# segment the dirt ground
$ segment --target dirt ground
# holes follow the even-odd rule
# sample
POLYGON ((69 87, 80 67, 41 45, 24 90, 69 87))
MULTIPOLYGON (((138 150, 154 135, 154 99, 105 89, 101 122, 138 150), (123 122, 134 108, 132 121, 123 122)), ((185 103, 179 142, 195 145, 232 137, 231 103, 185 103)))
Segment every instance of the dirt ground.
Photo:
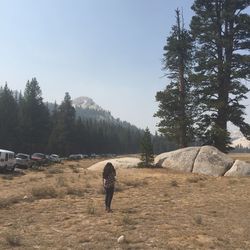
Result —
MULTIPOLYGON (((77 162, 67 162, 63 164, 46 167, 40 170, 18 170, 13 174, 0 174, 0 249, 56 249, 60 250, 79 249, 208 249, 250 249, 250 178, 212 177, 201 175, 177 173, 166 169, 125 169, 117 171, 117 186, 112 205, 114 213, 106 213, 104 207, 104 196, 102 186, 101 172, 90 171, 85 168, 100 160, 84 160, 77 162), (125 240, 122 244, 117 242, 118 236, 125 235, 125 240)), ((239 154, 236 158, 247 157, 239 154)))

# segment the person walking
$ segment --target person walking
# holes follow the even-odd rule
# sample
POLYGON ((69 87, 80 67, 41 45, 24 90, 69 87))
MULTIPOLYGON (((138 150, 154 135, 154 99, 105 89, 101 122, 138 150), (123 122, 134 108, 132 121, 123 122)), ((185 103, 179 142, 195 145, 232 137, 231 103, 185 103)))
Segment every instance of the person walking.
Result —
POLYGON ((105 203, 106 211, 109 212, 113 212, 111 208, 111 204, 114 192, 115 184, 116 178, 115 180, 116 172, 116 171, 112 163, 110 162, 108 162, 105 166, 103 170, 103 186, 105 190, 105 203))

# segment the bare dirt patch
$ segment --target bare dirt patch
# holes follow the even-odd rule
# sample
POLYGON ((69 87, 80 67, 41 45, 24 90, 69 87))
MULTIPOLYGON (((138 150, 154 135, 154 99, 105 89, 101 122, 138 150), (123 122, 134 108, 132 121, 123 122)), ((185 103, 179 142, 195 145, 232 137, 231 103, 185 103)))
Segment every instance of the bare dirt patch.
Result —
POLYGON ((250 212, 250 178, 214 177, 177 173, 163 169, 118 169, 117 174, 117 191, 114 196, 113 205, 114 213, 106 213, 104 208, 101 173, 85 169, 99 160, 83 160, 78 162, 66 162, 62 165, 49 166, 43 171, 35 171, 25 170, 25 174, 10 179, 6 178, 0 178, 0 249, 95 249, 250 249, 250 212), (117 244, 117 237, 125 235, 125 241, 121 244, 117 244))

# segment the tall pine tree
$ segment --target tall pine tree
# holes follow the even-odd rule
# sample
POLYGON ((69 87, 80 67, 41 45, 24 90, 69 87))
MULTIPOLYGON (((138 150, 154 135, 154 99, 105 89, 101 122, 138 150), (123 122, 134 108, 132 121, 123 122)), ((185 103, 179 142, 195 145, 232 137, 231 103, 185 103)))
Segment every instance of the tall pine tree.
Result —
POLYGON ((43 102, 42 93, 36 78, 32 78, 32 80, 27 82, 26 87, 24 93, 24 97, 20 100, 21 110, 21 119, 22 141, 22 147, 24 151, 28 153, 41 152, 46 152, 47 148, 48 138, 49 134, 49 130, 50 118, 48 109, 43 102))
POLYGON ((9 149, 14 151, 17 150, 17 147, 19 143, 19 135, 18 130, 19 132, 18 111, 18 105, 13 95, 13 93, 8 87, 6 83, 4 87, 4 88, 0 90, 0 148, 9 149))
POLYGON ((250 137, 250 126, 245 122, 243 117, 245 107, 240 102, 247 97, 245 95, 248 91, 247 87, 243 84, 245 80, 249 80, 250 66, 250 56, 247 51, 250 47, 250 16, 243 11, 250 5, 250 0, 196 0, 191 8, 196 12, 192 19, 191 28, 193 36, 196 41, 195 66, 195 73, 192 80, 196 83, 196 96, 199 97, 199 101, 202 112, 200 117, 199 128, 203 142, 214 145, 222 151, 227 151, 229 143, 229 134, 227 130, 227 122, 230 121, 241 129, 244 135, 250 137))
POLYGON ((67 156, 71 153, 75 152, 74 151, 75 145, 75 110, 73 106, 72 105, 72 101, 70 95, 66 91, 64 99, 59 107, 57 111, 53 111, 55 112, 54 116, 56 120, 52 123, 54 124, 53 129, 50 136, 49 143, 49 148, 55 152, 62 155, 67 156))
POLYGON ((176 25, 173 26, 171 34, 167 39, 167 43, 164 47, 164 57, 163 61, 164 65, 164 70, 167 71, 167 76, 171 81, 164 91, 157 92, 156 99, 159 103, 159 111, 154 115, 158 117, 162 120, 158 123, 159 131, 173 141, 180 147, 186 147, 194 138, 194 128, 193 128, 195 113, 194 97, 192 95, 192 89, 189 80, 189 76, 191 68, 192 56, 192 40, 188 31, 184 28, 184 24, 181 20, 178 8, 176 11, 176 25))

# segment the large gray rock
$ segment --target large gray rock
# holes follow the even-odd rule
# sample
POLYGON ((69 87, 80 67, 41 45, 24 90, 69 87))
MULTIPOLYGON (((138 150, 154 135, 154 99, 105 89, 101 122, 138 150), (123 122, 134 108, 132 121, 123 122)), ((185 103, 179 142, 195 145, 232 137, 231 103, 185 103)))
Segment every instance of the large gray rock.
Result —
POLYGON ((192 172, 194 162, 197 155, 199 153, 200 147, 190 147, 186 148, 180 149, 177 150, 161 154, 156 157, 155 158, 155 164, 165 168, 170 168, 179 171, 188 172, 192 172))
POLYGON ((239 177, 244 176, 250 176, 250 164, 246 162, 240 160, 236 160, 232 167, 225 173, 225 176, 235 176, 239 177))
POLYGON ((195 173, 204 174, 214 176, 222 176, 230 169, 234 162, 234 160, 229 157, 225 154, 220 151, 216 148, 212 146, 202 146, 195 160, 193 170, 192 172, 195 173))

